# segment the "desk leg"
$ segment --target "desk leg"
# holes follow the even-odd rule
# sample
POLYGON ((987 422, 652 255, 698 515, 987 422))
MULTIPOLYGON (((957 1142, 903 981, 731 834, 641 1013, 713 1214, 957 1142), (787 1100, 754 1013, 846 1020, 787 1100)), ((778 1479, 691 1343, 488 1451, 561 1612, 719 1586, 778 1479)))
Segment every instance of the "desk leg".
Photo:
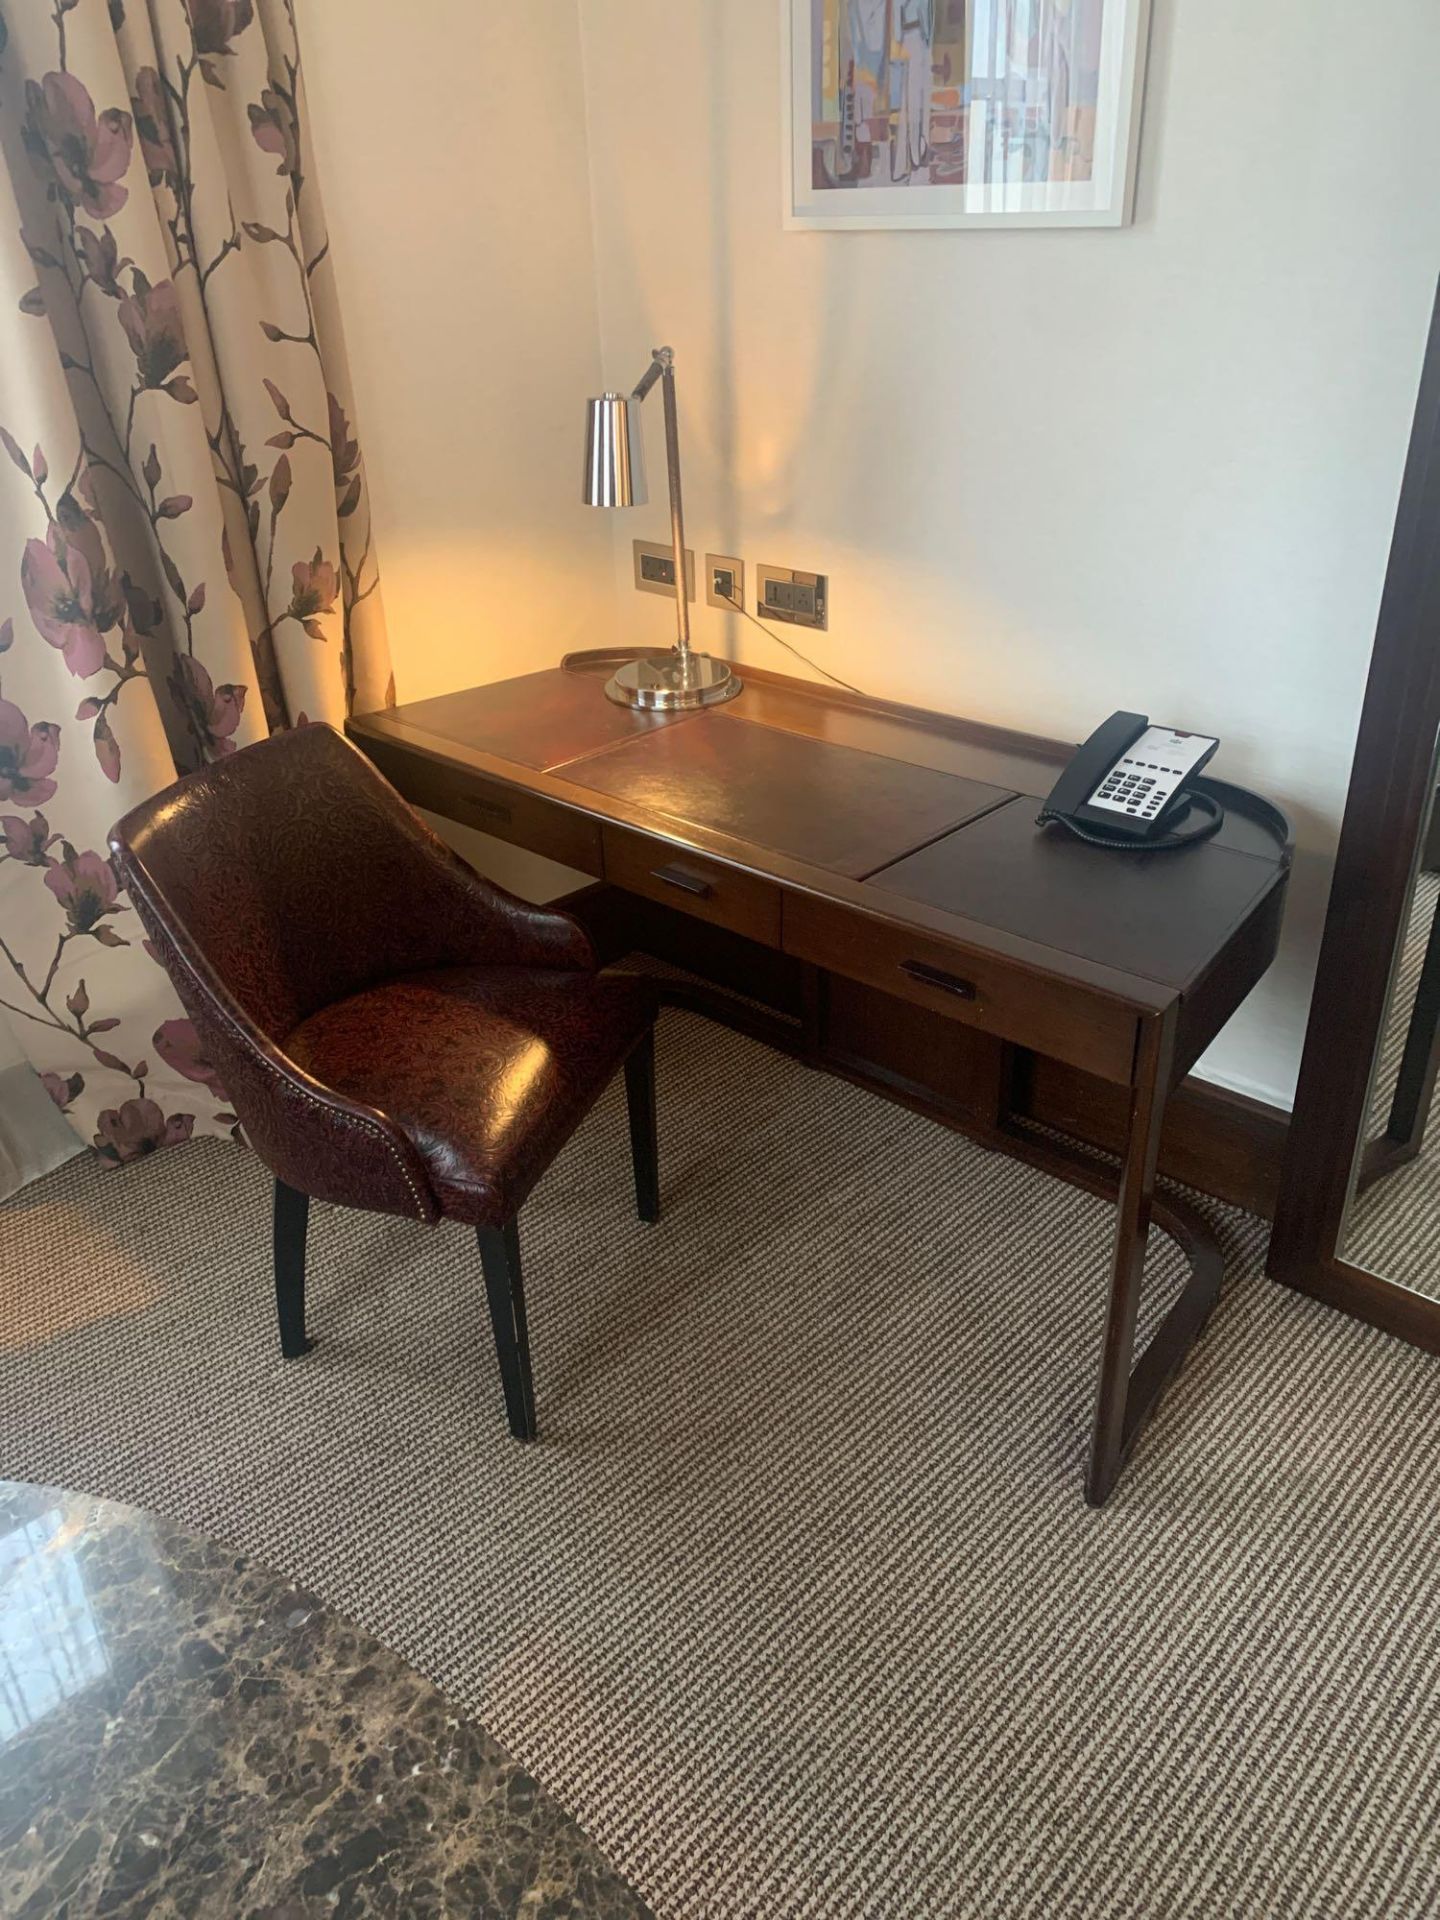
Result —
POLYGON ((1162 1017, 1145 1020, 1140 1031, 1136 1079, 1131 1091, 1128 1129, 1119 1187, 1109 1297, 1085 1491, 1089 1504, 1102 1505, 1115 1484, 1125 1453, 1124 1437, 1134 1341, 1153 1203, 1159 1144, 1173 1045, 1173 1020, 1162 1017))
POLYGON ((1181 1364, 1218 1299, 1224 1267, 1217 1246, 1181 1245, 1190 1257, 1191 1276, 1137 1364, 1132 1364, 1150 1223, 1155 1204, 1156 1165, 1165 1105, 1173 1069, 1174 1011, 1143 1023, 1119 1191, 1110 1287, 1085 1493, 1088 1504, 1103 1506, 1158 1397, 1181 1364))

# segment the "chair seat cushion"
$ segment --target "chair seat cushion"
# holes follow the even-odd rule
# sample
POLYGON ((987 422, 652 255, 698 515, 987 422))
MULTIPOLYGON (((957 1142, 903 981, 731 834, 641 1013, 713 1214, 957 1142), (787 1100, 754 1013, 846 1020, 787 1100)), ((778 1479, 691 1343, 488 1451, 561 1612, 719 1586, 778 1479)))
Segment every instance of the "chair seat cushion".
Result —
POLYGON ((512 1216, 655 1017, 655 990, 648 980, 623 974, 466 967, 403 974, 321 1009, 296 1026, 283 1043, 286 1054, 317 1081, 383 1111, 407 1133, 423 1160, 444 1216, 475 1225, 500 1225, 512 1216))

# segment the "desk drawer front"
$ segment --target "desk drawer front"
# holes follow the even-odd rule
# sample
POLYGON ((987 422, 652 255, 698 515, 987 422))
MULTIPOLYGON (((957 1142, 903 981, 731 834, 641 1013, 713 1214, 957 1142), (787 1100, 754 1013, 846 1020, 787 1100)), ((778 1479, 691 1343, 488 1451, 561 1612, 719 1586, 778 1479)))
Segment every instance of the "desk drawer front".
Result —
POLYGON ((780 893, 774 883, 641 834, 607 825, 603 829, 605 877, 612 884, 773 947, 781 945, 780 893))
POLYGON ((546 799, 466 769, 448 768, 424 757, 375 742, 365 742, 365 751, 385 776, 413 804, 596 877, 603 871, 600 829, 598 823, 546 799))
POLYGON ((938 938, 881 922, 848 908, 795 893, 785 898, 783 946, 796 957, 879 989, 889 994, 1126 1085, 1131 1079, 1135 1049, 1135 1015, 1120 1003, 1021 971, 996 958, 963 953, 938 938))

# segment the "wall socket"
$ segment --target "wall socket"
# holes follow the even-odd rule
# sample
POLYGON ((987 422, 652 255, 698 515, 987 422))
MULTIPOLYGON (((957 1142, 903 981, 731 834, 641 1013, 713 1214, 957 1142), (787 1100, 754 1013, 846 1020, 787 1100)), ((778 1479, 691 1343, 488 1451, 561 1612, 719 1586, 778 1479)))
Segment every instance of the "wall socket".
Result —
POLYGON ((765 619, 822 630, 828 630, 828 577, 810 572, 760 565, 757 570, 758 582, 757 613, 765 619))
POLYGON ((733 611, 744 606, 744 562, 734 557, 707 553, 705 559, 706 601, 709 606, 733 611))
MULTIPOLYGON (((639 590, 674 598, 675 589, 673 546, 667 543, 648 542, 636 539, 633 543, 635 587, 639 590)), ((694 551, 687 548, 684 552, 687 600, 695 600, 694 551)))

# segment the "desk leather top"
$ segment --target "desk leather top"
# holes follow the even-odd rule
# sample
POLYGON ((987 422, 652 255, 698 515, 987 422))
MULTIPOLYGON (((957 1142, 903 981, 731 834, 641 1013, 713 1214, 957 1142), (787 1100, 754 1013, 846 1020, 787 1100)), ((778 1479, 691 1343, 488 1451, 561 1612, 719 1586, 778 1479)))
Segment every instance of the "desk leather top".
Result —
POLYGON ((1115 853, 1035 825, 1036 798, 1048 792, 1072 748, 938 715, 843 700, 802 682, 762 674, 726 705, 695 714, 656 717, 618 707, 603 696, 604 664, 546 670, 352 720, 355 736, 417 747, 431 757, 465 762, 481 755, 492 772, 621 824, 691 843, 794 884, 793 861, 858 882, 876 912, 904 918, 911 907, 954 915, 1066 955, 1181 992, 1192 985, 1287 868, 1288 852, 1266 826, 1234 810, 1215 839, 1180 853, 1115 853))
POLYGON ((854 878, 863 878, 907 850, 943 835, 1013 797, 1007 789, 851 747, 790 734, 711 710, 685 725, 639 737, 590 758, 574 771, 586 786, 628 801, 636 806, 735 837, 854 878))

